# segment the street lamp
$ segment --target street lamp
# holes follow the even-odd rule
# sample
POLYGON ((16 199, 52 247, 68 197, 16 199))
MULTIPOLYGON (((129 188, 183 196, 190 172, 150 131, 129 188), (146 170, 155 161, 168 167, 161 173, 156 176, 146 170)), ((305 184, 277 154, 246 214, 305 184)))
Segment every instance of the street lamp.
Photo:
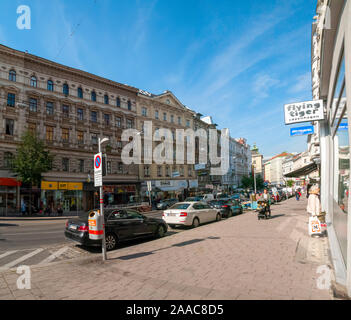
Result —
MULTIPOLYGON (((103 230, 102 249, 103 261, 107 261, 106 246, 105 227, 105 222, 103 210, 103 186, 103 182, 100 187, 100 210, 102 218, 103 224, 103 230)), ((99 153, 101 153, 101 145, 104 143, 109 141, 109 138, 103 138, 102 141, 99 137, 98 142, 99 153)))

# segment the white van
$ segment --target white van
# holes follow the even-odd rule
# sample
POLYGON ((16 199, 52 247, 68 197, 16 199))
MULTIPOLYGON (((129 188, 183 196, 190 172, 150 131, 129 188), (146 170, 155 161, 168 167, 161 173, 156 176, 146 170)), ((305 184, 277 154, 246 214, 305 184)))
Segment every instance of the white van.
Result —
POLYGON ((202 200, 200 201, 208 202, 214 200, 214 195, 212 194, 205 194, 202 196, 202 200))

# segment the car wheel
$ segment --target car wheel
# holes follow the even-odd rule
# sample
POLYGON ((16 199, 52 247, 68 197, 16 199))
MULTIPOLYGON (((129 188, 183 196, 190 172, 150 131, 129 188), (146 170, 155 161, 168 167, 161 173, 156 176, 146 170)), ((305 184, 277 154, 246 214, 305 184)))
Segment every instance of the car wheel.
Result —
POLYGON ((216 221, 220 221, 221 219, 221 215, 219 212, 216 217, 216 221))
POLYGON ((110 233, 106 234, 105 242, 106 244, 106 250, 109 251, 114 250, 116 248, 118 241, 118 240, 115 234, 111 233, 110 233))
POLYGON ((195 228, 197 228, 200 224, 200 222, 198 218, 195 218, 193 221, 192 227, 195 228))
POLYGON ((165 235, 165 229, 161 224, 158 228, 157 233, 157 237, 159 238, 163 238, 165 235))

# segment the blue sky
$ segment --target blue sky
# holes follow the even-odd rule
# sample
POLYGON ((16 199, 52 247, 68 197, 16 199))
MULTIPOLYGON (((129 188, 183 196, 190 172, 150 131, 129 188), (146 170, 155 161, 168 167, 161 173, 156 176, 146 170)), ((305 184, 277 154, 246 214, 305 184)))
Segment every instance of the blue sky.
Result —
POLYGON ((157 94, 169 89, 187 106, 205 115, 211 115, 220 128, 230 128, 231 136, 247 138, 249 144, 256 143, 265 157, 272 156, 284 151, 297 152, 306 150, 306 137, 289 137, 290 126, 284 126, 283 104, 311 100, 310 53, 312 19, 315 14, 316 0, 250 0, 246 1, 228 0, 52 0, 1 0, 0 5, 0 43, 24 51, 80 69, 157 94), (18 5, 30 6, 32 23, 31 30, 18 30, 16 26, 18 5))

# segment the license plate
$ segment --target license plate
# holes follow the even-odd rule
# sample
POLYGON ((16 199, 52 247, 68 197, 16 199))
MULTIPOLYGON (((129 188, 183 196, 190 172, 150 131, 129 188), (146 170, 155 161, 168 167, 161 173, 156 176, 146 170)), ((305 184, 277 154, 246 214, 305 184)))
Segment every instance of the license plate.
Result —
POLYGON ((168 216, 176 216, 176 213, 169 213, 168 216))
POLYGON ((77 230, 77 226, 75 225, 70 225, 69 229, 72 230, 77 230))

